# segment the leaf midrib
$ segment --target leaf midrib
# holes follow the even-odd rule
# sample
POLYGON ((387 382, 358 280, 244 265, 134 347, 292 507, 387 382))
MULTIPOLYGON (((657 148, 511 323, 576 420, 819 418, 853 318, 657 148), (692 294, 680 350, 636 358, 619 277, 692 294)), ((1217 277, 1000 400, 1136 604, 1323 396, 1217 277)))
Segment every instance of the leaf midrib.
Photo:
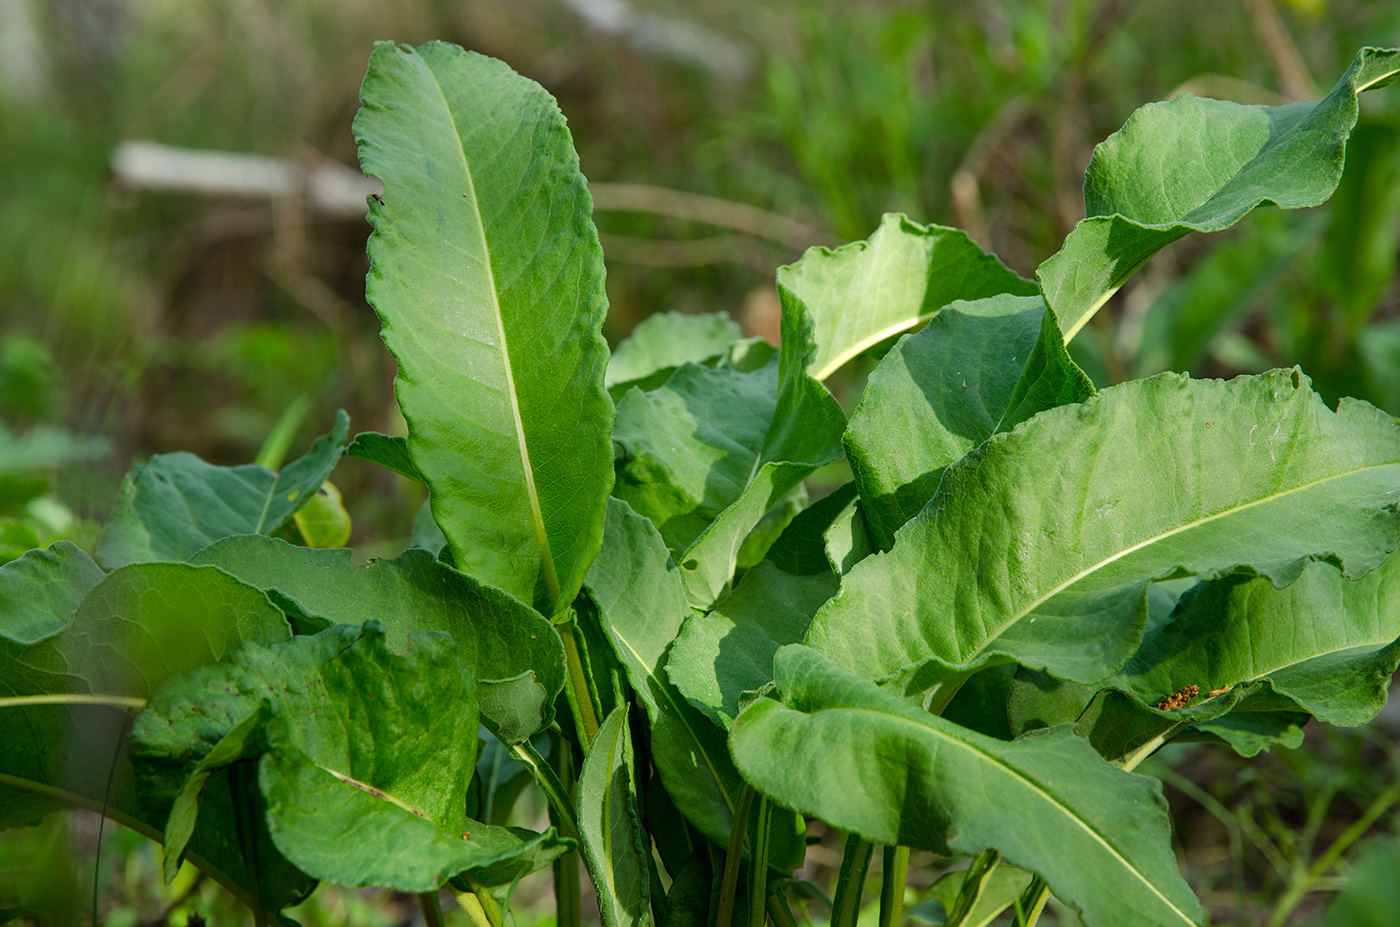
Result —
POLYGON ((1053 587, 1036 599, 1021 608, 986 637, 980 646, 962 659, 964 663, 979 656, 1007 630, 1052 598, 1088 576, 1129 555, 1166 539, 1217 520, 1264 504, 1271 503, 1297 492, 1301 492, 1332 481, 1346 478, 1367 471, 1400 466, 1396 462, 1371 467, 1363 466, 1334 474, 1220 511, 1147 538, 1087 567, 1068 579, 1053 587))
POLYGON ((822 709, 812 715, 831 712, 871 715, 878 719, 900 723, 960 748, 986 763, 999 769, 1059 811, 1100 845, 1128 871, 1138 878, 1158 899, 1187 924, 1196 927, 1196 923, 1169 899, 1134 865, 1129 861, 1093 827, 1055 797, 1002 760, 977 749, 974 745, 951 736, 933 727, 899 715, 887 713, 871 708, 843 706, 838 708, 822 709))
POLYGON ((541 561, 550 597, 551 610, 558 605, 560 586, 541 510, 527 441, 523 426, 511 359, 495 280, 491 248, 487 240, 484 221, 475 187, 474 176, 468 160, 462 136, 441 84, 431 66, 425 62, 424 66, 432 78, 432 86, 437 90, 446 116, 451 125, 468 191, 463 198, 467 200, 474 216, 485 266, 493 316, 499 341, 499 351, 505 374, 505 387, 522 467, 533 526, 541 552, 541 561))

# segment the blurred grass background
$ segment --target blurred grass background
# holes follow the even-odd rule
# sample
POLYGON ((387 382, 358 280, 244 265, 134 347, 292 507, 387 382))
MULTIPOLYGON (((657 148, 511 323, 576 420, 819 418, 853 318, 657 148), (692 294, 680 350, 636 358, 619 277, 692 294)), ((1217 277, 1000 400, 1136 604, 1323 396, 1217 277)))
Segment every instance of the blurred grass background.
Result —
MULTIPOLYGON (((1400 46, 1400 5, 1388 0, 1228 0, 1149 4, 1118 0, 690 0, 6 0, 0 3, 0 560, 62 536, 90 542, 128 465, 151 454, 184 449, 225 464, 253 461, 280 420, 296 453, 344 406, 357 430, 403 431, 392 397, 393 368, 363 297, 365 222, 325 216, 297 197, 258 200, 150 192, 113 182, 109 156, 125 140, 277 156, 304 166, 356 163, 350 124, 371 42, 446 39, 503 59, 553 92, 568 118, 585 173, 593 182, 634 185, 631 198, 601 197, 597 219, 608 261, 611 342, 653 311, 729 311, 750 334, 776 334, 773 270, 810 246, 865 238, 889 209, 921 221, 959 225, 1027 277, 1082 216, 1081 178, 1093 147, 1141 104, 1187 90, 1242 102, 1276 103, 1323 94, 1362 44, 1400 46), (676 192, 711 197, 702 223, 676 192)), ((1357 395, 1400 415, 1400 91, 1366 94, 1341 190, 1330 205, 1301 213, 1262 209, 1229 232, 1183 240, 1152 261, 1073 343, 1076 357, 1101 385, 1170 368, 1217 377, 1300 363, 1327 396, 1357 395)), ((1223 923, 1265 923, 1269 902, 1307 871, 1308 859, 1395 782, 1394 723, 1357 734, 1311 732, 1303 751, 1247 765, 1213 750, 1168 791, 1177 810, 1183 859, 1223 923)), ((387 472, 351 460, 336 472, 362 553, 393 553, 405 545, 422 492, 387 472)), ((396 924, 413 915, 373 903, 329 916, 337 923, 396 924)), ((124 902, 141 924, 160 914, 156 902, 124 902)), ((116 866, 143 866, 134 848, 116 844, 116 866)), ((859 368, 836 386, 856 389, 859 368)), ((1296 917, 1318 913, 1311 895, 1296 917)))

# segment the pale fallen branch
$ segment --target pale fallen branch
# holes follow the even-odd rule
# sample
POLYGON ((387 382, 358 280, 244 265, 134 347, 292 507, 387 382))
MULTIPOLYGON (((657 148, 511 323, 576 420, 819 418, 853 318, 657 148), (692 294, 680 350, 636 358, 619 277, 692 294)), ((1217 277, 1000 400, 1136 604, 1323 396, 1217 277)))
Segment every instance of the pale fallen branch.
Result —
MULTIPOLYGON (((126 141, 117 147, 110 162, 116 182, 126 188, 247 199, 300 198, 311 213, 327 218, 360 219, 366 215, 366 197, 382 194, 382 184, 345 165, 328 161, 312 165, 261 155, 179 148, 146 141, 126 141)), ((590 185, 596 211, 645 213, 709 225, 800 251, 814 244, 829 243, 829 236, 813 226, 751 205, 652 185, 595 183, 590 185)), ((603 236, 613 244, 620 260, 664 266, 692 266, 735 260, 743 262, 751 250, 732 238, 666 242, 638 250, 636 243, 613 236, 603 236)))

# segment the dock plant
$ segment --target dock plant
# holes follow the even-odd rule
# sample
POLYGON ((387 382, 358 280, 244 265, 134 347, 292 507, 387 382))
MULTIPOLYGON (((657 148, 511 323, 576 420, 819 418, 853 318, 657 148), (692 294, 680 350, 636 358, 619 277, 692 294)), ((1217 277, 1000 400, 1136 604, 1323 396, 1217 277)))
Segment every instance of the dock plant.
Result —
POLYGON ((855 924, 874 851, 883 854, 880 924, 902 924, 911 848, 953 859, 922 912, 948 926, 984 924, 1005 909, 1031 925, 1052 894, 1090 927, 1202 925, 1205 914, 1176 861, 1162 783, 1135 770, 1165 742, 1204 741, 1245 754, 1299 743, 1304 721, 1359 726, 1380 711, 1400 648, 1400 429, 1390 415, 1352 398, 1327 405, 1296 367, 1222 381, 1170 373, 1096 389, 1065 346, 1154 253, 1188 234, 1226 229, 1256 209, 1315 207, 1337 189, 1361 95, 1400 77, 1400 51, 1365 48, 1323 99, 1275 107, 1183 96, 1142 107, 1096 149, 1085 176, 1085 218, 1028 280, 958 230, 888 214, 867 240, 808 253, 777 271, 782 343, 743 339, 725 317, 655 315, 611 356, 601 332, 609 301, 591 199, 563 116, 548 92, 502 63, 442 42, 411 48, 384 42, 373 50, 354 127, 363 169, 384 185, 370 201, 368 300, 380 318, 408 435, 351 434, 346 417, 282 469, 213 466, 183 452, 155 456, 129 473, 94 555, 62 540, 0 568, 0 827, 23 827, 60 808, 93 808, 161 843, 167 880, 188 861, 249 904, 259 925, 278 923, 321 882, 416 892, 432 925, 445 887, 481 927, 511 925, 511 893, 524 875, 552 866, 560 927, 580 924, 583 869, 606 926, 855 924), (424 485, 429 500, 411 548, 387 560, 291 544, 287 527, 345 455, 382 465, 424 485), (814 818, 848 836, 832 899, 798 879, 814 818), (880 357, 849 415, 824 382, 857 357, 880 357), (510 812, 523 788, 538 787, 550 810, 543 830, 519 827, 510 812), (803 481, 844 457, 854 478, 813 502, 803 481))

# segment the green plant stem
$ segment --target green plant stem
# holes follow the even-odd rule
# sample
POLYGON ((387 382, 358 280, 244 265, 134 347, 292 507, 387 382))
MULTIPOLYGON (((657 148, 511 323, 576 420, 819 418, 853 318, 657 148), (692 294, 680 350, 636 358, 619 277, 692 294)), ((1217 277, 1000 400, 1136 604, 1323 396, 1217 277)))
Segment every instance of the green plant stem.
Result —
POLYGON ((755 793, 751 786, 746 786, 742 799, 734 815, 722 876, 720 894, 715 920, 715 927, 730 927, 736 895, 746 828, 755 793))
POLYGON ((444 927, 444 921, 443 912, 436 891, 418 893, 417 896, 426 927, 444 927))
POLYGON ((459 905, 468 915, 476 927, 492 927, 490 922, 476 894, 469 891, 463 891, 448 883, 447 888, 459 905))
POLYGON ((754 816, 754 832, 750 840, 748 889, 749 910, 748 927, 764 927, 766 920, 766 908, 768 877, 768 861, 773 807, 765 796, 759 794, 757 812, 754 816))
POLYGON ((1188 726, 1188 722, 1179 722, 1161 733, 1150 739, 1125 756, 1116 764, 1125 771, 1132 771, 1146 759, 1159 749, 1172 737, 1188 726))
POLYGON ((1023 927, 1035 927, 1048 901, 1049 893, 1049 885, 1039 876, 1034 876, 1020 899, 1018 923, 1023 927))
POLYGON ((569 680, 566 696, 579 730, 580 741, 585 750, 591 743, 599 728, 598 713, 594 703, 594 694, 587 678, 576 638, 577 622, 572 618, 563 626, 558 628, 564 647, 569 680))
POLYGON ((852 833, 847 839, 842 864, 838 876, 835 896, 833 901, 831 923, 832 927, 857 927, 861 898, 868 869, 873 853, 873 844, 852 833))
POLYGON ((883 865, 880 916, 880 927, 901 927, 903 921, 904 897, 907 883, 910 849, 905 846, 886 846, 883 851, 883 865))
POLYGON ((258 867, 256 817, 254 803, 257 790, 256 777, 257 764, 250 761, 234 763, 228 774, 232 801, 235 808, 235 827, 237 840, 248 879, 249 905, 253 915, 255 927, 267 927, 267 919, 262 901, 258 867))
POLYGON ((1400 780, 1398 780, 1376 798, 1359 819, 1340 835, 1314 863, 1302 878, 1291 881, 1286 891, 1276 904, 1271 914, 1267 927, 1282 927, 1304 897, 1325 874, 1335 865, 1350 846, 1368 831, 1373 824, 1400 799, 1400 780))
POLYGON ((775 927, 797 927, 797 923, 785 896, 783 888, 779 885, 773 892, 768 895, 766 902, 767 911, 775 927))
MULTIPOLYGON (((579 833, 575 806, 568 789, 555 771, 538 751, 527 741, 508 748, 510 753, 529 770, 536 783, 544 793, 564 835, 572 839, 577 839, 579 833)), ((560 750, 567 750, 568 746, 561 737, 560 750)))
POLYGON ((468 884, 490 927, 504 927, 504 915, 499 905, 489 891, 480 881, 473 872, 467 871, 462 874, 468 884))
MULTIPOLYGON (((556 903, 556 922, 559 927, 581 927, 582 921, 579 855, 576 850, 565 854, 554 861, 553 866, 556 903)), ((571 746, 561 735, 556 744, 559 764, 558 781, 562 796, 568 798, 574 790, 573 757, 571 746)), ((563 820, 551 804, 551 816, 557 822, 563 820)), ((576 816, 572 823, 574 834, 578 834, 576 816)), ((570 798, 567 807, 572 810, 573 804, 570 798)))
POLYGON ((975 857, 967 870, 961 887, 952 909, 948 913, 945 921, 946 927, 959 927, 975 908, 1000 860, 999 852, 990 848, 984 850, 975 857))

